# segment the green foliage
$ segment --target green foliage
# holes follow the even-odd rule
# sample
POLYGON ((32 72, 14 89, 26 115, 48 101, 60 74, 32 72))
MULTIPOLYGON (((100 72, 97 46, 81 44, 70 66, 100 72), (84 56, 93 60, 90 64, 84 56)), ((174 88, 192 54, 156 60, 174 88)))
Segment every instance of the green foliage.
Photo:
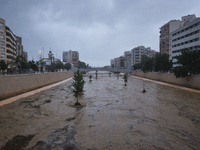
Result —
POLYGON ((98 76, 98 71, 96 70, 95 74, 96 76, 96 80, 98 76))
POLYGON ((45 68, 49 71, 47 72, 51 71, 49 72, 54 72, 56 69, 56 65, 53 61, 50 65, 46 65, 46 67, 45 68))
POLYGON ((59 60, 57 61, 56 61, 55 65, 55 69, 58 70, 65 68, 64 67, 63 63, 59 60))
POLYGON ((174 57, 177 59, 177 63, 181 65, 176 67, 175 67, 173 71, 175 74, 176 78, 178 78, 183 77, 181 78, 188 76, 190 74, 199 74, 200 72, 200 48, 195 49, 197 50, 193 50, 185 49, 181 51, 181 55, 174 57))
POLYGON ((76 67, 81 68, 87 68, 87 66, 85 62, 78 61, 77 65, 79 65, 76 67))
POLYGON ((34 74, 37 69, 38 71, 37 63, 36 62, 32 60, 33 61, 29 61, 29 64, 30 68, 34 70, 34 74))
POLYGON ((128 79, 128 74, 126 72, 123 77, 125 83, 125 87, 128 79))
POLYGON ((136 63, 138 64, 133 65, 133 70, 137 70, 142 68, 142 67, 141 63, 136 63))
POLYGON ((153 69, 153 58, 151 58, 145 55, 142 55, 141 60, 141 64, 142 70, 143 72, 152 71, 153 69))
MULTIPOLYGON (((52 72, 65 68, 67 66, 64 66, 62 62, 59 60, 55 62, 53 62, 49 65, 47 65, 46 64, 45 69, 49 71, 47 72, 51 71, 52 72)), ((71 65, 71 64, 70 63, 70 65, 71 65)))
POLYGON ((154 63, 155 71, 159 71, 166 72, 170 70, 171 67, 172 69, 172 61, 169 61, 169 55, 167 54, 163 54, 157 53, 154 57, 154 63))
POLYGON ((91 73, 89 76, 90 82, 92 78, 92 77, 91 73))
POLYGON ((69 63, 67 63, 64 65, 64 69, 67 69, 69 71, 71 68, 71 64, 69 63))
POLYGON ((16 63, 19 70, 20 75, 22 73, 20 72, 24 69, 28 69, 29 68, 29 64, 27 63, 25 58, 23 56, 19 55, 18 55, 15 60, 15 64, 16 63))
POLYGON ((3 59, 2 61, 1 59, 0 64, 0 70, 6 70, 8 66, 3 59))
POLYGON ((83 74, 79 71, 79 68, 78 71, 74 73, 73 80, 74 80, 72 84, 73 88, 73 92, 75 97, 77 98, 77 103, 78 101, 78 96, 82 94, 85 82, 83 78, 83 74))
POLYGON ((184 77, 188 76, 188 70, 187 66, 179 66, 175 67, 173 71, 176 77, 176 78, 180 78, 180 77, 184 78, 184 77))
POLYGON ((172 66, 172 62, 170 61, 169 60, 169 56, 168 54, 164 54, 156 53, 156 55, 155 56, 151 58, 145 55, 142 55, 141 59, 141 63, 136 63, 138 64, 133 65, 133 69, 136 70, 140 69, 144 72, 151 71, 158 71, 165 72, 169 71, 172 66))

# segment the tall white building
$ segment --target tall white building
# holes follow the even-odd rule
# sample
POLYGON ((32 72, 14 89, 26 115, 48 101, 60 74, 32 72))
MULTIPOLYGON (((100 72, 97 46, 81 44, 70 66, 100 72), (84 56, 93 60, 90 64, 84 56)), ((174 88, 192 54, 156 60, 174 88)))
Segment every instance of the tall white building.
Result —
POLYGON ((151 49, 150 47, 145 48, 144 46, 140 46, 133 48, 131 51, 131 66, 135 65, 136 64, 141 62, 141 59, 142 55, 147 55, 149 57, 153 57, 155 55, 156 51, 151 49))
POLYGON ((174 31, 170 33, 169 38, 170 36, 170 39, 169 44, 170 42, 169 51, 169 60, 172 60, 173 64, 173 68, 174 67, 178 66, 177 61, 175 58, 175 56, 180 55, 182 49, 196 49, 199 45, 200 47, 200 18, 196 18, 196 16, 194 15, 190 15, 186 16, 183 16, 181 20, 181 27, 174 31))

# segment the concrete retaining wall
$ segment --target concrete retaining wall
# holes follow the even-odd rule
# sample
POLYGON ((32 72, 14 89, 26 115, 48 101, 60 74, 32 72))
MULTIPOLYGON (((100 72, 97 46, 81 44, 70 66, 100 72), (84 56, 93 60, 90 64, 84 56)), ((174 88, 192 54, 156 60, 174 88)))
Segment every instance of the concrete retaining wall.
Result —
POLYGON ((73 71, 69 71, 67 72, 56 72, 52 73, 34 74, 23 75, 9 76, 0 76, 0 99, 10 96, 26 91, 34 89, 50 84, 66 79, 73 76, 73 71))
POLYGON ((141 72, 133 72, 133 75, 146 78, 155 80, 165 82, 174 84, 187 87, 191 88, 200 89, 200 75, 193 75, 183 78, 179 78, 175 79, 177 78, 173 75, 175 74, 169 73, 161 73, 149 72, 145 73, 141 72))

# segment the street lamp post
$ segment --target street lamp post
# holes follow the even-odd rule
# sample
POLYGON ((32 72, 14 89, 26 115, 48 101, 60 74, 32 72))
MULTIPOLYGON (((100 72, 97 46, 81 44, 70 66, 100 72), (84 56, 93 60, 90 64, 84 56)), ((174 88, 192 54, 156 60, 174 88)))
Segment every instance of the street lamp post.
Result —
POLYGON ((42 72, 41 67, 41 63, 42 55, 42 51, 39 51, 39 72, 41 73, 42 72))
POLYGON ((43 65, 42 64, 43 67, 43 74, 44 72, 44 47, 42 47, 43 49, 43 63, 42 61, 43 65))

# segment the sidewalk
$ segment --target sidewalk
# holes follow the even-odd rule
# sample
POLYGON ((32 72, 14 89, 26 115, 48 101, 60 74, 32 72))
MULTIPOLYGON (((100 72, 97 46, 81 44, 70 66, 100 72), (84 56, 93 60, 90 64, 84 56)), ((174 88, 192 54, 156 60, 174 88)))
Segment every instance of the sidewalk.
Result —
POLYGON ((132 77, 146 81, 153 82, 159 84, 165 85, 171 87, 178 88, 182 90, 186 90, 191 92, 200 93, 200 90, 189 88, 177 85, 164 82, 154 80, 140 77, 132 75, 130 76, 132 77))
POLYGON ((2 106, 13 102, 21 98, 27 97, 33 95, 37 93, 51 88, 57 86, 66 82, 72 79, 73 78, 68 78, 68 79, 55 83, 41 88, 34 90, 33 90, 29 92, 24 93, 10 98, 6 99, 2 101, 0 101, 0 106, 2 106))

